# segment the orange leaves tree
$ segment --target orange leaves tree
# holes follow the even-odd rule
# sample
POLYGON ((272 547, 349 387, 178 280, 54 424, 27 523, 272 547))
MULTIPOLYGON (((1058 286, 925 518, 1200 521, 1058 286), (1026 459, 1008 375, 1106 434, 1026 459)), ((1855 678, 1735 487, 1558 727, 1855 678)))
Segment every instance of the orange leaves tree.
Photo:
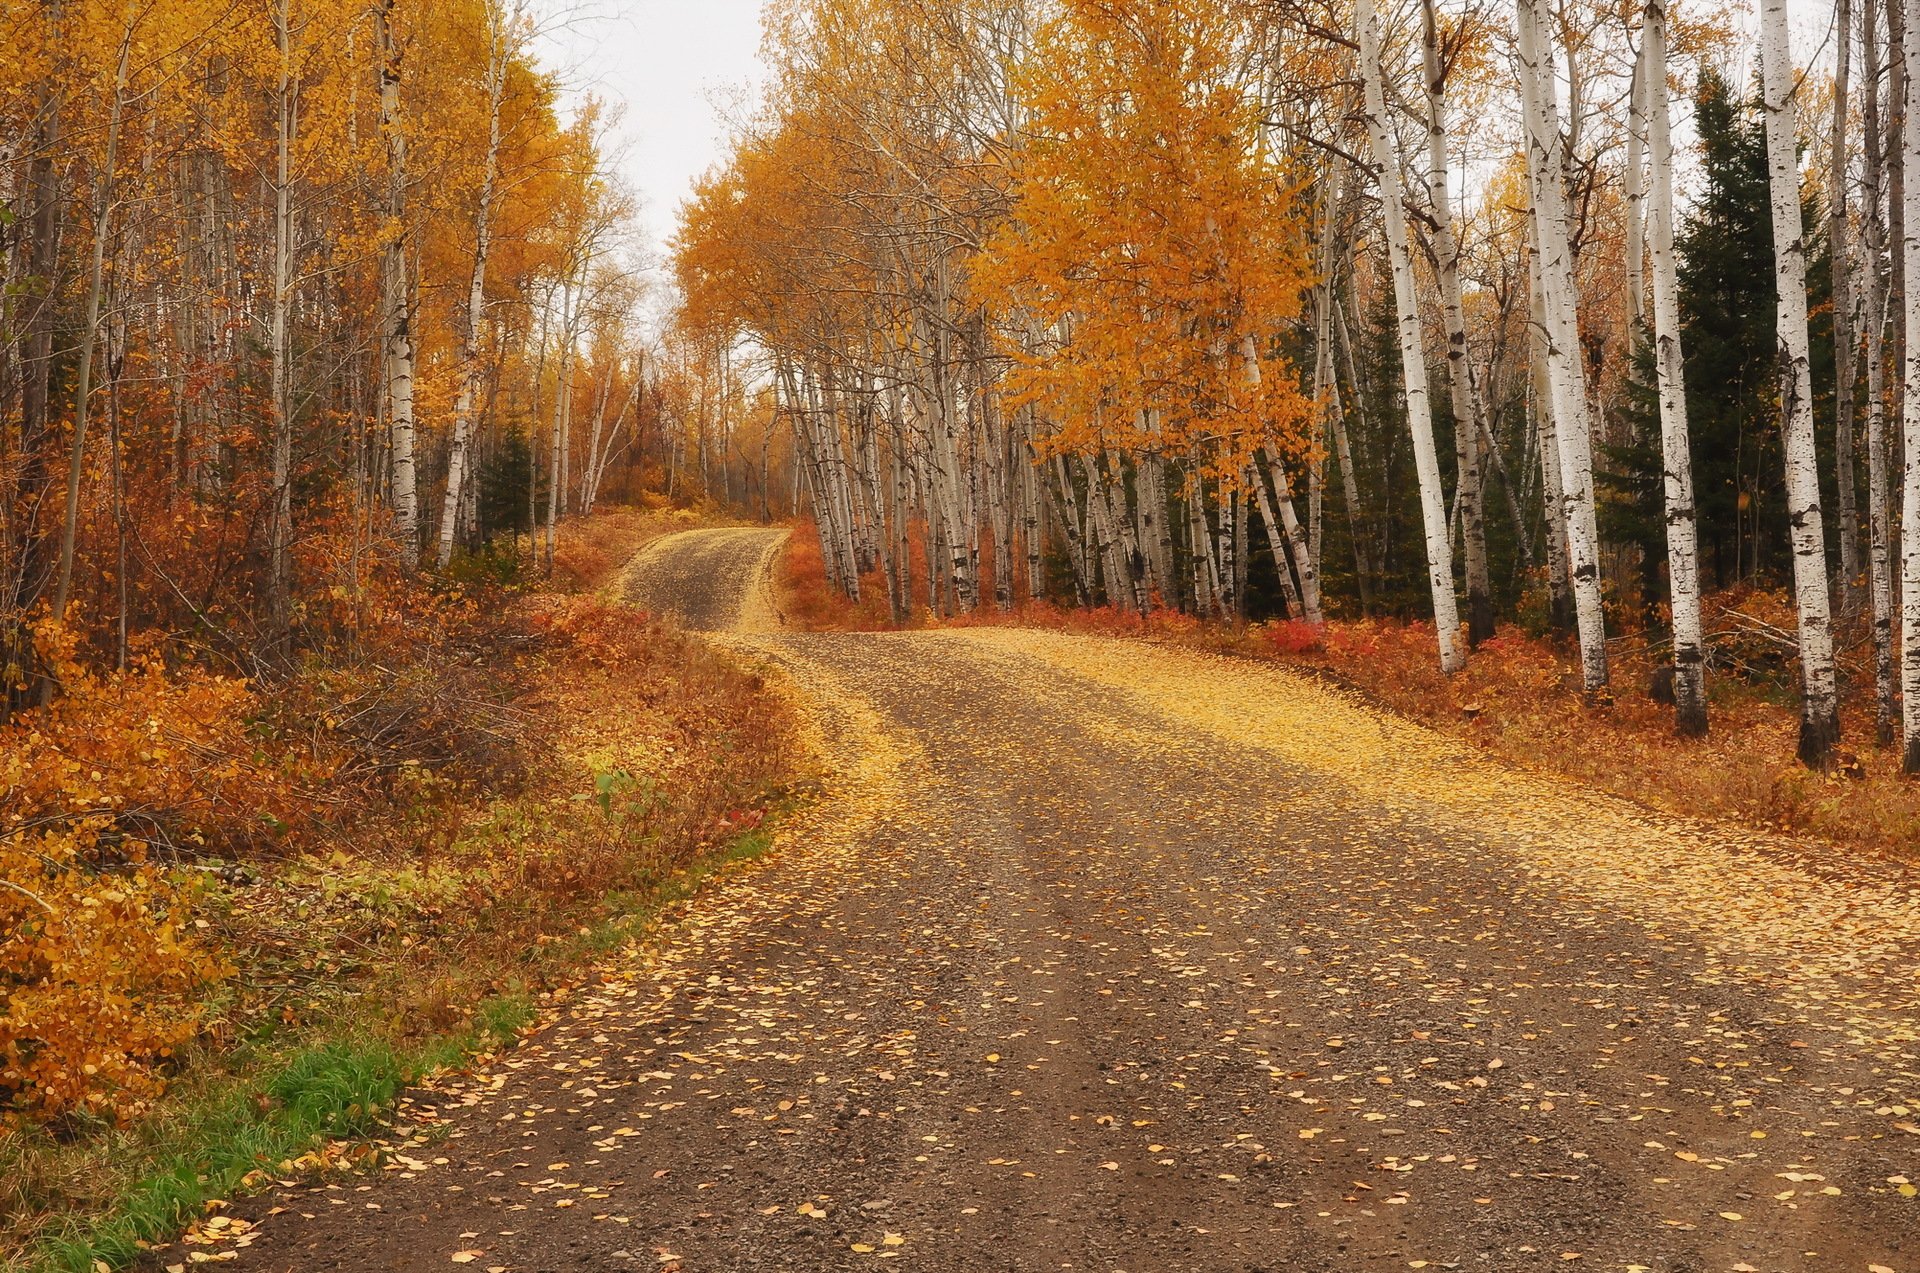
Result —
POLYGON ((1263 142, 1260 106, 1247 66, 1243 8, 1212 0, 1069 0, 1040 30, 1019 82, 1030 115, 1016 161, 1013 209, 975 268, 975 286, 1005 320, 1015 397, 1038 406, 1053 426, 1047 445, 1075 453, 1115 450, 1194 457, 1206 472, 1235 482, 1265 446, 1301 452, 1308 409, 1280 339, 1312 280, 1296 175, 1263 142))

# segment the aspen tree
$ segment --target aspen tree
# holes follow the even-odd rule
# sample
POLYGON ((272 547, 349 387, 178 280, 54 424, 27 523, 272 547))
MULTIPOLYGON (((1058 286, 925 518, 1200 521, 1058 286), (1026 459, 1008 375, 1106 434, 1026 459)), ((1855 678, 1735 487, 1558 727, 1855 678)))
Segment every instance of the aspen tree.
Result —
POLYGON ((1517 0, 1517 51, 1520 67, 1522 115, 1526 133, 1532 216, 1546 326, 1543 334, 1567 539, 1570 575, 1580 647, 1584 691, 1590 702, 1606 703, 1610 697, 1593 484, 1590 409, 1580 354, 1577 283, 1574 273, 1563 176, 1564 162, 1561 131, 1547 43, 1542 34, 1536 0, 1517 0))
POLYGON ((401 114, 401 54, 393 27, 394 0, 374 0, 381 130, 387 144, 388 164, 384 258, 384 347, 391 463, 392 507, 403 560, 409 568, 417 564, 419 551, 418 493, 414 454, 415 444, 414 407, 415 351, 412 320, 412 297, 407 264, 407 137, 401 114))
POLYGON ((1423 338, 1408 243, 1400 174, 1400 159, 1390 133, 1383 87, 1377 21, 1372 0, 1358 0, 1355 19, 1365 96, 1364 113, 1381 200, 1393 280, 1406 408, 1415 456, 1425 533, 1428 570, 1442 670, 1450 674, 1465 667, 1466 652, 1461 645, 1452 567, 1450 535, 1432 429, 1423 338))
POLYGON ((1775 262, 1780 399, 1786 471, 1787 498, 1803 684, 1799 756, 1810 767, 1825 767, 1840 734, 1828 591, 1829 583, 1815 446, 1805 280, 1807 251, 1802 220, 1794 99, 1795 79, 1788 39, 1786 0, 1761 0, 1762 106, 1767 148, 1775 262))
POLYGON ((1648 145, 1650 76, 1663 73, 1649 60, 1644 26, 1630 71, 1628 120, 1625 157, 1626 219, 1626 275, 1628 298, 1628 342, 1639 341, 1646 327, 1645 282, 1648 185, 1646 150, 1648 145))
POLYGON ((1876 740, 1879 746, 1890 747, 1896 739, 1899 714, 1894 652, 1892 478, 1887 429, 1886 334, 1888 315, 1886 276, 1887 235, 1882 210, 1886 187, 1883 157, 1887 143, 1880 116, 1881 47, 1878 26, 1878 0, 1861 0, 1861 25, 1864 80, 1862 127, 1865 196, 1862 223, 1866 392, 1866 440, 1868 463, 1869 596, 1875 671, 1876 740))
POLYGON ((1674 252, 1672 156, 1667 71, 1667 28, 1665 0, 1647 0, 1644 15, 1641 66, 1648 109, 1650 141, 1649 202, 1654 303, 1653 330, 1660 412, 1667 557, 1671 601, 1676 732, 1686 736, 1705 735, 1708 725, 1697 550, 1697 509, 1694 496, 1674 252))
POLYGON ((467 484, 476 399, 483 370, 480 345, 485 311, 486 273, 492 238, 493 205, 500 160, 503 98, 512 49, 510 42, 519 14, 507 8, 508 0, 482 0, 487 34, 486 82, 488 98, 488 135, 474 227, 475 245, 470 273, 461 356, 461 377, 450 442, 447 481, 441 516, 436 566, 446 570, 453 552, 459 509, 467 484))
POLYGON ((1453 219, 1448 150, 1446 80, 1435 0, 1422 0, 1422 52, 1427 106, 1428 184, 1433 220, 1433 250, 1447 341, 1446 358, 1456 439, 1457 475, 1455 505, 1461 527, 1468 607, 1468 642, 1473 647, 1494 635, 1494 621, 1483 505, 1483 473, 1481 461, 1482 401, 1470 358, 1460 274, 1460 250, 1453 219))
MULTIPOLYGON (((1890 199, 1890 206, 1901 207, 1899 260, 1904 261, 1904 279, 1896 272, 1904 314, 1902 425, 1904 462, 1901 532, 1901 627, 1902 763, 1905 773, 1920 773, 1920 338, 1920 288, 1911 285, 1920 274, 1920 181, 1903 181, 1899 199, 1890 199)), ((1900 103, 1902 178, 1920 173, 1920 79, 1920 22, 1908 13, 1902 27, 1901 55, 1894 63, 1905 68, 1900 78, 1904 96, 1900 103)))
MULTIPOLYGON (((50 611, 56 622, 64 620, 71 595, 76 551, 81 490, 90 417, 93 366, 99 335, 104 287, 106 243, 115 206, 115 181, 122 117, 126 102, 131 51, 138 14, 131 3, 125 6, 124 29, 117 51, 104 164, 94 175, 90 257, 84 322, 75 377, 73 439, 71 444, 57 573, 50 611)), ((50 681, 43 686, 49 696, 53 687, 50 681)))
POLYGON ((291 619, 292 459, 293 409, 290 368, 290 315, 292 306, 295 241, 292 158, 298 125, 299 82, 294 55, 291 7, 294 0, 274 0, 273 23, 279 62, 276 105, 274 245, 270 334, 272 435, 271 452, 272 505, 269 522, 269 619, 277 640, 284 638, 291 619))
POLYGON ((1849 121, 1852 36, 1851 0, 1836 0, 1835 17, 1833 100, 1828 177, 1828 250, 1830 255, 1832 322, 1835 368, 1834 391, 1834 457, 1842 598, 1847 599, 1850 610, 1859 596, 1862 571, 1854 453, 1855 433, 1856 337, 1851 279, 1855 268, 1849 250, 1848 215, 1849 121))

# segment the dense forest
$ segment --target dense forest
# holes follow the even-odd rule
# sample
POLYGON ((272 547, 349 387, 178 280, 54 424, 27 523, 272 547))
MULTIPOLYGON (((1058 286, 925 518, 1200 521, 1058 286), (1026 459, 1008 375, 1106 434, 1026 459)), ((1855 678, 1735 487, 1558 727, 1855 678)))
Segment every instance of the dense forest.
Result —
POLYGON ((1436 620, 1440 661, 1453 669, 1505 619, 1576 638, 1589 702, 1610 699, 1607 639, 1651 625, 1671 641, 1678 728, 1707 728, 1700 589, 1789 591, 1803 682, 1802 758, 1824 766, 1838 734, 1833 641, 1872 641, 1879 667, 1873 710, 1884 742, 1900 712, 1894 665, 1899 548, 1904 74, 1901 15, 1865 0, 1798 15, 1662 5, 1231 5, 1199 0, 931 5, 909 0, 822 0, 783 7, 769 42, 774 84, 729 162, 685 211, 677 258, 687 323, 758 350, 797 439, 825 557, 842 589, 885 589, 895 613, 1013 607, 1027 596, 1238 619, 1388 613, 1436 620))

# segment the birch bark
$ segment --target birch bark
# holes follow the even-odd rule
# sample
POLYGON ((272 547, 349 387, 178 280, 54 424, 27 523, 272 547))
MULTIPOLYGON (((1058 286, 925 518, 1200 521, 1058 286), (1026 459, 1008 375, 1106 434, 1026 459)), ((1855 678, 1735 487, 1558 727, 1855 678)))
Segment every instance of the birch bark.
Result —
MULTIPOLYGON (((1779 376, 1789 522, 1798 615, 1803 694, 1799 752, 1803 764, 1824 768, 1840 733, 1828 590, 1829 582, 1815 445, 1806 297, 1806 248, 1801 207, 1794 92, 1796 85, 1788 39, 1786 0, 1761 0, 1762 105, 1767 147, 1776 279, 1779 376)), ((1920 557, 1920 526, 1909 531, 1920 557)), ((1913 684, 1920 691, 1920 674, 1913 684)))
POLYGON ((480 342, 485 309, 485 285, 492 234, 492 212, 502 136, 502 107, 508 62, 511 16, 501 8, 505 0, 485 0, 488 47, 487 76, 489 133, 475 222, 476 244, 469 280, 460 387, 454 409, 447 482, 440 524, 436 565, 442 571, 449 565, 458 527, 458 512, 466 492, 476 398, 483 371, 480 342))
POLYGON ((1890 747, 1896 738, 1899 715, 1893 637, 1891 468, 1887 436, 1886 331, 1888 312, 1885 267, 1886 231, 1881 208, 1886 191, 1883 158, 1886 142, 1879 111, 1881 69, 1877 0, 1862 0, 1862 57, 1867 91, 1863 94, 1862 139, 1866 200, 1863 221, 1865 299, 1866 431, 1869 483, 1869 588, 1875 671, 1876 735, 1878 746, 1890 747))
POLYGON ((419 551, 418 497, 415 464, 414 391, 415 355, 411 324, 411 301, 407 278, 405 225, 407 173, 406 137, 400 114, 400 54, 391 24, 395 0, 375 0, 374 10, 379 60, 379 116, 388 151, 387 219, 383 286, 385 318, 384 343, 391 456, 391 501, 403 562, 409 570, 418 564, 419 551))
POLYGON ((1365 116, 1382 203, 1395 295, 1405 397, 1419 483, 1429 576, 1441 668, 1449 675, 1465 667, 1466 651, 1461 647, 1457 605, 1453 582, 1451 543, 1432 428, 1423 339, 1408 245, 1398 154, 1389 132, 1381 70, 1378 29, 1373 0, 1357 0, 1356 15, 1365 98, 1365 116))
POLYGON ((1849 613, 1856 613, 1862 572, 1857 504, 1855 445, 1856 332, 1854 328, 1853 267, 1848 245, 1848 215, 1849 117, 1851 65, 1851 0, 1837 0, 1835 11, 1835 62, 1829 165, 1828 246, 1831 260, 1832 320, 1835 366, 1834 396, 1835 430, 1834 456, 1842 596, 1849 613))
POLYGON ((1629 108, 1626 144, 1626 273, 1629 307, 1629 343, 1638 341, 1646 326, 1645 303, 1645 282, 1648 181, 1645 166, 1648 130, 1650 75, 1663 73, 1657 64, 1650 61, 1643 27, 1641 42, 1634 61, 1629 88, 1629 108))
POLYGON ((1447 123, 1446 83, 1434 0, 1422 0, 1424 77, 1428 111, 1428 188, 1434 220, 1433 246, 1447 341, 1446 357, 1456 440, 1456 514, 1461 524, 1468 607, 1468 640, 1470 648, 1493 636, 1494 624, 1483 503, 1484 484, 1479 439, 1482 410, 1481 393, 1471 365, 1459 268, 1460 250, 1452 215, 1447 123))
MULTIPOLYGON (((1902 430, 1905 450, 1901 532, 1901 626, 1902 766, 1907 774, 1920 773, 1920 338, 1920 287, 1901 286, 1904 327, 1902 430)), ((1920 87, 1920 21, 1903 22, 1901 54, 1895 65, 1903 66, 1901 116, 1903 169, 1912 168, 1920 174, 1920 102, 1915 88, 1920 87)), ((1902 212, 1900 260, 1904 261, 1904 281, 1897 272, 1895 282, 1909 284, 1920 271, 1920 181, 1903 181, 1899 203, 1902 212)))
POLYGON ((1592 703, 1609 702, 1607 658, 1592 474, 1591 424, 1578 336, 1578 291, 1571 251, 1559 114, 1536 0, 1517 0, 1517 32, 1533 223, 1546 321, 1546 354, 1565 515, 1572 592, 1581 657, 1584 693, 1592 703))
POLYGON ((1672 619, 1676 731, 1685 736, 1700 736, 1709 730, 1704 679, 1705 659, 1698 580, 1697 513, 1693 489, 1673 240, 1672 154, 1667 81, 1667 32, 1665 0, 1647 0, 1644 17, 1642 66, 1648 107, 1651 149, 1650 200, 1654 305, 1654 335, 1662 436, 1666 538, 1672 619))
MULTIPOLYGON (((105 251, 115 200, 114 178, 120 129, 128 82, 130 56, 137 13, 129 4, 117 58, 104 166, 94 177, 91 250, 85 321, 81 337, 74 392, 74 427, 66 485, 62 532, 51 614, 56 622, 64 620, 71 594, 77 539, 81 485, 84 474, 92 373, 105 281, 105 251)), ((44 692, 50 696, 53 686, 51 681, 44 683, 44 692)))
POLYGON ((269 522, 269 621, 276 638, 283 639, 291 624, 292 456, 292 397, 290 385, 290 317, 293 291, 294 215, 292 200, 292 151, 298 127, 298 80, 292 42, 291 0, 278 0, 272 12, 279 63, 276 105, 276 140, 274 248, 270 329, 272 420, 271 453, 272 504, 269 522))

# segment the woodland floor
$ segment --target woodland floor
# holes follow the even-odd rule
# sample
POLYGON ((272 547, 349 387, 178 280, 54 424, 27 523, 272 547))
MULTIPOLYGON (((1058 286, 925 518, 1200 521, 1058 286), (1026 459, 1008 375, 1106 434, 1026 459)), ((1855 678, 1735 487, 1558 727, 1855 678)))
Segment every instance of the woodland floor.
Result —
POLYGON ((801 705, 829 776, 823 797, 782 827, 776 850, 688 905, 659 942, 611 964, 496 1066, 412 1095, 384 1173, 287 1185, 234 1206, 249 1243, 175 1246, 158 1263, 213 1257, 260 1270, 839 1270, 882 1259, 925 1270, 1303 1271, 1371 1269, 1920 1270, 1920 979, 1920 880, 1904 867, 1660 815, 1548 776, 1518 771, 1284 668, 1141 642, 1010 628, 858 635, 780 633, 763 580, 779 531, 695 531, 652 544, 630 575, 634 597, 777 669, 801 705))

